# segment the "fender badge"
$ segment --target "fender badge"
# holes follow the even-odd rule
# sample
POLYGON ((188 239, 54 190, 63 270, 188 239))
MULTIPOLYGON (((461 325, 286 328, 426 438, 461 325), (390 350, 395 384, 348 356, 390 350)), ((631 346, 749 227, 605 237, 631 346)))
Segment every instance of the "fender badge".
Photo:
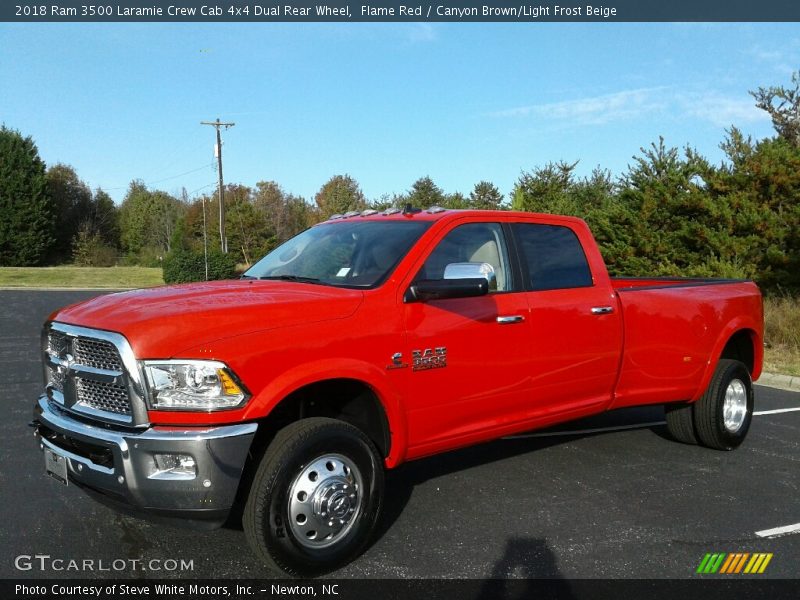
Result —
POLYGON ((408 364, 402 361, 403 356, 401 352, 396 352, 391 356, 392 363, 386 367, 388 370, 404 368, 408 367, 408 364))
POLYGON ((412 371, 419 371, 439 368, 443 368, 447 366, 447 351, 446 347, 436 347, 432 349, 428 348, 423 350, 412 350, 413 362, 412 371))

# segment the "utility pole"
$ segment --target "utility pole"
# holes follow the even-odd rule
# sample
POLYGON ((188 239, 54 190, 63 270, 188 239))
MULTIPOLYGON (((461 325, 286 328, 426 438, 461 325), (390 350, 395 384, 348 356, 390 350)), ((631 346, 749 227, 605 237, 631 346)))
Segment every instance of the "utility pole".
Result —
POLYGON ((219 188, 218 192, 219 198, 219 226, 221 250, 222 253, 227 253, 227 241, 225 233, 225 218, 224 189, 222 163, 222 148, 220 128, 224 127, 226 130, 236 124, 232 122, 227 123, 221 122, 218 117, 215 122, 201 122, 202 125, 209 125, 215 127, 216 131, 216 151, 218 162, 219 188))
POLYGON ((203 223, 203 230, 204 252, 205 279, 208 282, 208 249, 207 236, 206 217, 205 198, 205 194, 203 194, 202 199, 203 223))

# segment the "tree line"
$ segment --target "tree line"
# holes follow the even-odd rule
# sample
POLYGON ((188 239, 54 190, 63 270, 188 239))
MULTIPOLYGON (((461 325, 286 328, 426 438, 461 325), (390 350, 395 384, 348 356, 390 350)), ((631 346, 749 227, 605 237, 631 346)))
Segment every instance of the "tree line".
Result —
MULTIPOLYGON (((109 266, 117 263, 159 267, 166 256, 177 251, 201 252, 205 246, 213 253, 219 248, 219 201, 216 191, 190 199, 185 191, 178 196, 150 188, 140 180, 132 180, 119 207, 102 188, 92 191, 69 165, 59 164, 46 168, 32 139, 3 126, 0 130, 0 228, 0 266, 35 266, 67 263, 88 266, 109 266)), ((262 181, 251 187, 239 184, 227 184, 224 191, 226 236, 231 253, 240 263, 251 264, 279 244, 305 229, 338 213, 411 204, 422 207, 479 208, 502 209, 503 194, 490 182, 479 182, 469 196, 446 194, 428 177, 417 179, 406 194, 387 196, 369 202, 354 178, 346 174, 332 176, 319 190, 311 203, 286 191, 275 181, 262 181)))
MULTIPOLYGON (((261 181, 253 187, 230 183, 225 189, 227 244, 233 261, 248 264, 302 230, 335 214, 411 204, 418 207, 505 209, 573 215, 584 218, 593 230, 611 272, 616 275, 671 275, 752 278, 768 290, 800 291, 800 77, 792 76, 792 87, 775 86, 751 92, 756 105, 771 116, 775 135, 754 141, 732 125, 720 145, 726 160, 716 166, 692 148, 668 147, 662 138, 642 149, 620 177, 598 167, 586 177, 576 175, 577 162, 553 162, 521 172, 507 200, 492 182, 479 181, 468 195, 444 192, 429 176, 419 178, 405 193, 367 200, 357 181, 346 174, 334 176, 321 187, 311 202, 287 192, 275 181, 261 181)), ((85 265, 137 264, 156 267, 169 256, 198 256, 206 245, 213 256, 219 247, 219 209, 216 191, 192 199, 184 192, 177 197, 133 180, 118 207, 102 189, 91 191, 70 166, 59 164, 46 169, 31 138, 3 126, 0 130, 0 266, 71 263, 85 265)))

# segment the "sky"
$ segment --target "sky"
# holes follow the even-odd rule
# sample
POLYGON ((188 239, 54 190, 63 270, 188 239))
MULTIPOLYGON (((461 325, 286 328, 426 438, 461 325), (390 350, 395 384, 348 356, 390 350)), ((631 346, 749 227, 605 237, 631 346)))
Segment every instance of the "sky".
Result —
POLYGON ((310 200, 330 176, 347 173, 356 179, 369 199, 407 191, 418 177, 429 176, 446 191, 468 194, 477 181, 490 180, 507 196, 521 173, 555 160, 578 161, 577 173, 587 175, 598 166, 620 176, 640 150, 663 136, 669 146, 691 146, 716 163, 724 160, 719 145, 731 124, 757 139, 773 134, 768 115, 754 107, 747 90, 791 83, 791 73, 800 68, 800 28, 795 24, 629 24, 577 23, 221 24, 0 24, 0 122, 34 139, 46 164, 70 164, 91 188, 103 187, 119 203, 132 179, 141 179, 150 187, 179 195, 183 188, 192 196, 215 191, 214 129, 199 122, 219 118, 236 124, 222 135, 225 183, 277 182, 287 191, 310 200))

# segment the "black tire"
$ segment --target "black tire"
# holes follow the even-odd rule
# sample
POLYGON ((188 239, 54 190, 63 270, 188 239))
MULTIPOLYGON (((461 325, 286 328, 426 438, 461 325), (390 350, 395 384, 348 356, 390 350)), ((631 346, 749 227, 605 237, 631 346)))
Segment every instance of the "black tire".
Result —
POLYGON ((257 470, 243 513, 243 523, 246 539, 259 559, 271 570, 285 576, 317 576, 333 570, 351 561, 360 554, 369 542, 379 517, 383 499, 384 477, 382 461, 374 445, 364 433, 350 424, 334 419, 314 417, 297 421, 280 430, 267 449, 257 470), (330 518, 319 513, 325 510, 340 510, 346 502, 344 509, 353 508, 353 517, 336 533, 324 538, 304 540, 300 528, 330 518), (354 488, 360 491, 355 500, 332 498, 329 506, 320 507, 311 500, 325 498, 325 493, 342 495, 341 488, 347 486, 342 473, 347 473, 351 483, 350 499, 354 488), (314 487, 320 493, 308 492, 302 500, 307 501, 308 522, 304 514, 297 514, 297 508, 307 506, 296 501, 304 492, 298 492, 290 497, 290 491, 298 486, 314 487), (313 466, 322 457, 333 457, 333 463, 327 462, 329 472, 313 466), (309 547, 315 544, 332 544, 325 547, 309 547), (359 477, 362 484, 357 486, 355 477, 359 477), (325 541, 334 534, 338 539, 325 541), (291 510, 297 515, 292 522, 291 510), (337 485, 339 490, 331 492, 337 485))
POLYGON ((671 436, 676 440, 682 443, 696 445, 698 442, 694 427, 693 408, 692 404, 679 403, 665 404, 665 413, 667 428, 671 436))
POLYGON ((739 446, 744 440, 751 424, 754 404, 754 396, 751 376, 746 366, 740 360, 720 359, 707 389, 703 395, 693 406, 693 414, 696 434, 700 443, 707 447, 720 450, 731 450, 739 446), (732 428, 725 424, 725 399, 730 385, 733 391, 739 386, 736 382, 742 385, 744 391, 739 393, 744 407, 744 414, 738 427, 732 428))

